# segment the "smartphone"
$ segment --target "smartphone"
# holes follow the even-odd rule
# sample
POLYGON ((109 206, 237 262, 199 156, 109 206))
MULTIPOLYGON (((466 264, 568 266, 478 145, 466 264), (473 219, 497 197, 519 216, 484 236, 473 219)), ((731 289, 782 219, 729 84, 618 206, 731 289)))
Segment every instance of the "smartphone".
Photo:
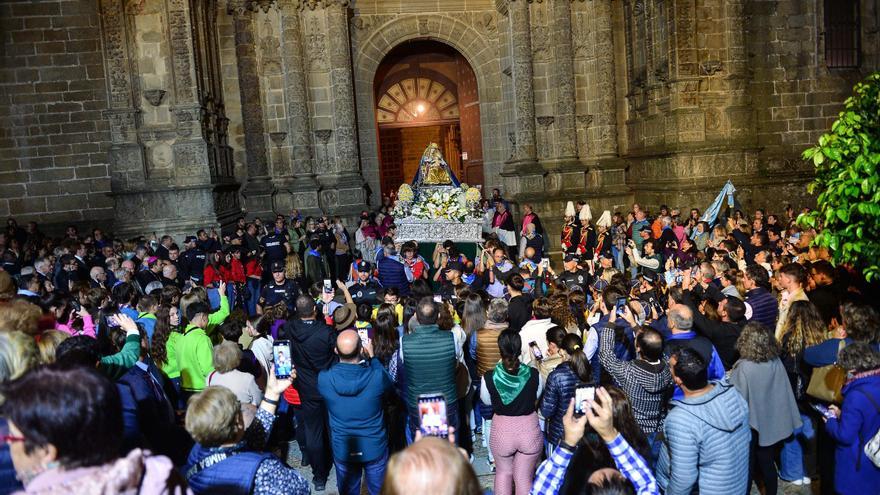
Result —
POLYGON ((579 416, 585 414, 586 410, 590 407, 590 403, 595 399, 595 387, 591 386, 580 386, 576 388, 575 397, 574 414, 579 416))
POLYGON ((829 408, 822 404, 814 403, 810 403, 810 406, 815 410, 819 412, 827 419, 831 419, 836 416, 829 410, 829 408))
POLYGON ((446 401, 443 394, 438 393, 434 394, 420 394, 417 401, 419 414, 420 424, 419 428, 423 436, 448 437, 448 427, 446 401))
POLYGON ((367 344, 369 341, 369 333, 367 329, 366 328, 362 328, 357 330, 357 332, 361 341, 362 345, 367 344))
POLYGON ((540 349, 535 341, 533 341, 529 343, 530 349, 535 359, 539 362, 543 360, 543 355, 540 349))
POLYGON ((273 364, 276 378, 283 379, 289 378, 292 372, 293 367, 290 350, 290 342, 287 340, 276 340, 273 344, 273 364))
POLYGON ((119 321, 118 321, 117 317, 119 313, 115 314, 112 314, 107 317, 106 320, 108 327, 115 328, 120 327, 119 321))
POLYGON ((546 270, 548 267, 549 269, 550 262, 549 258, 542 258, 541 261, 541 265, 544 270, 546 270))
POLYGON ((442 303, 442 296, 438 295, 434 295, 433 298, 434 302, 438 303, 442 303))
POLYGON ((332 281, 329 279, 324 279, 323 282, 323 291, 326 293, 331 293, 333 292, 332 281))
POLYGON ((617 315, 621 317, 623 317, 625 313, 626 304, 627 300, 625 297, 621 297, 623 298, 618 298, 615 305, 615 310, 617 315))

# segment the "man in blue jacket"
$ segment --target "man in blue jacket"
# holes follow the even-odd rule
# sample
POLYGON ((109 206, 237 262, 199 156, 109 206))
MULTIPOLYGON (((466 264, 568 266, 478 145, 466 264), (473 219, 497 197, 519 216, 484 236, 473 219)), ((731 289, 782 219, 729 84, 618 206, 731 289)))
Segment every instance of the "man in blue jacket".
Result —
POLYGON ((661 450, 656 473, 658 484, 667 495, 689 495, 696 484, 700 493, 718 495, 738 495, 746 492, 749 475, 749 448, 751 436, 748 405, 736 389, 725 380, 713 381, 708 380, 707 364, 698 351, 684 346, 670 358, 670 367, 675 384, 683 391, 683 398, 670 401, 671 409, 664 424, 665 441, 661 450))
POLYGON ((340 361, 318 375, 318 388, 327 406, 332 437, 332 448, 339 492, 343 495, 360 495, 361 479, 365 473, 369 495, 376 495, 380 492, 388 459, 387 437, 383 417, 383 396, 392 386, 392 381, 380 362, 372 357, 372 347, 368 339, 362 344, 357 331, 345 329, 336 339, 336 352, 340 361))

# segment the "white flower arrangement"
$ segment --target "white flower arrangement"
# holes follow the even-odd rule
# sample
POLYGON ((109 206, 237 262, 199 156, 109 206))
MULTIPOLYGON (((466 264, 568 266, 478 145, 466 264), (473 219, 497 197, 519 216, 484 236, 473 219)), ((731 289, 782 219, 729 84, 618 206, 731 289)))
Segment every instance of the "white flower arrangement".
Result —
POLYGON ((449 220, 463 222, 469 219, 480 218, 479 212, 467 203, 464 190, 457 189, 447 190, 420 191, 417 201, 411 202, 400 201, 396 204, 392 214, 401 217, 411 216, 415 218, 433 220, 449 220))

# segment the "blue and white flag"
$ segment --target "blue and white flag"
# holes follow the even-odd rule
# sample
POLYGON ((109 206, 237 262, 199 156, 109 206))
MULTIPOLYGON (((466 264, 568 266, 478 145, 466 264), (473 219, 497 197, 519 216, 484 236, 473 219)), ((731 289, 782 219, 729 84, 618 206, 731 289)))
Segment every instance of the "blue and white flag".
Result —
POLYGON ((726 195, 728 207, 732 209, 734 206, 734 194, 736 190, 734 186, 730 180, 728 180, 713 202, 705 211, 700 220, 707 222, 711 227, 715 224, 722 207, 726 195))

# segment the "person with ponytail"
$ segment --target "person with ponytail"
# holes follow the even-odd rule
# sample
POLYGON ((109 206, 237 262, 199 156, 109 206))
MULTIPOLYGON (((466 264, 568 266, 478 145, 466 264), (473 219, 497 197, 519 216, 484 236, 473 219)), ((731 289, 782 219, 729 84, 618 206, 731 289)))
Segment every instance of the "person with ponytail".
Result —
POLYGON ((490 435, 489 445, 496 463, 494 490, 495 495, 524 495, 530 492, 543 441, 543 437, 535 409, 535 404, 543 389, 543 380, 537 370, 520 362, 519 358, 522 342, 519 333, 511 330, 505 330, 498 336, 498 345, 502 360, 483 376, 480 396, 483 403, 491 403, 494 413, 490 435))
POLYGON ((562 439, 563 435, 563 419, 570 401, 575 395, 575 390, 578 386, 595 385, 591 364, 584 351, 581 339, 575 334, 567 334, 562 340, 559 353, 562 357, 562 362, 548 376, 544 394, 540 404, 541 415, 545 419, 548 445, 548 451, 552 452, 562 439))

